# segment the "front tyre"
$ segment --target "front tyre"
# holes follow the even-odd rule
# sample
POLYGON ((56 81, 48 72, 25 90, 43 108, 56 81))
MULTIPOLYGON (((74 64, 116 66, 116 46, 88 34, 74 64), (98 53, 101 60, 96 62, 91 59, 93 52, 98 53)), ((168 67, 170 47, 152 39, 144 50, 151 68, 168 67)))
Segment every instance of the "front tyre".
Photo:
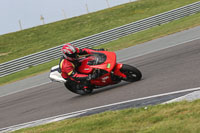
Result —
POLYGON ((132 65, 123 64, 122 68, 119 70, 127 76, 127 77, 122 80, 124 80, 128 82, 130 82, 139 81, 142 77, 142 73, 140 72, 141 71, 136 68, 137 67, 130 66, 132 65))

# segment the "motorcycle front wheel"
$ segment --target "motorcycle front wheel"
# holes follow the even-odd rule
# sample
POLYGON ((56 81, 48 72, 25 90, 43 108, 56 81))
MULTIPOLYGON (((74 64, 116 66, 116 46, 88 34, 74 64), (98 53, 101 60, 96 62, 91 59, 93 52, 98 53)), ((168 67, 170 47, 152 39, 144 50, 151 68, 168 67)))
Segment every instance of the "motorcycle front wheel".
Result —
POLYGON ((127 76, 127 77, 122 80, 124 80, 128 82, 132 82, 141 80, 142 76, 142 72, 141 74, 140 70, 133 66, 125 64, 123 64, 122 68, 119 70, 127 76))

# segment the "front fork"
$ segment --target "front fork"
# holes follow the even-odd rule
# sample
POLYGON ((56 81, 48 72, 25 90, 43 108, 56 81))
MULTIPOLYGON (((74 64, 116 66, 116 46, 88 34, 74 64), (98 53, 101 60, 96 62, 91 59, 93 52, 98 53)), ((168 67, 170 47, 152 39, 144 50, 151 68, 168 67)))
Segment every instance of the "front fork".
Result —
POLYGON ((113 71, 114 69, 113 73, 114 72, 113 74, 120 77, 124 78, 128 77, 127 76, 119 70, 122 68, 123 64, 121 63, 117 63, 114 68, 113 71))

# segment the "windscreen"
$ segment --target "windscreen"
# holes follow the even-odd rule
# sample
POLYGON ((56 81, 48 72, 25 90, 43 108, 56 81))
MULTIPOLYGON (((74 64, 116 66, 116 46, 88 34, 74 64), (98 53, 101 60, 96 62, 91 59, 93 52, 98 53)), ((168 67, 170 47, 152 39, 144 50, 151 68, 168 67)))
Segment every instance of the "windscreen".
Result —
POLYGON ((88 61, 88 63, 86 64, 91 65, 97 65, 101 64, 105 62, 107 58, 105 54, 101 53, 95 53, 90 56, 96 57, 92 60, 88 61))

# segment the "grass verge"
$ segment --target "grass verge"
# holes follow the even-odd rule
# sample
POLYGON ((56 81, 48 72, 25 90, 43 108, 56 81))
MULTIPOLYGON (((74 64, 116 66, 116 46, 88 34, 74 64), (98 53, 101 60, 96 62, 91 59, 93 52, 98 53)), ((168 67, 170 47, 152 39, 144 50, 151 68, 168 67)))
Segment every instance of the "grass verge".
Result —
MULTIPOLYGON (((99 47, 108 49, 110 51, 115 51, 121 49, 138 44, 148 41, 164 36, 177 32, 184 30, 200 25, 200 13, 189 16, 172 22, 143 31, 124 37, 106 44, 98 46, 97 48, 99 48, 99 47)), ((51 67, 58 64, 58 60, 54 61, 30 68, 23 71, 18 72, 4 77, 0 78, 0 85, 1 85, 12 82, 14 81, 23 79, 29 76, 36 75, 36 74, 50 70, 51 67)))
POLYGON ((38 74, 45 72, 50 71, 50 69, 51 67, 56 65, 57 63, 58 65, 59 60, 53 60, 53 61, 46 63, 36 66, 33 66, 27 69, 14 73, 4 77, 0 78, 0 85, 3 85, 14 82, 18 80, 22 80, 28 77, 37 75, 38 74))
POLYGON ((52 133, 56 132, 69 133, 81 133, 79 132, 88 133, 123 133, 121 132, 129 133, 133 133, 137 132, 142 133, 199 133, 200 129, 200 99, 192 102, 188 102, 184 101, 185 102, 174 103, 162 105, 151 106, 133 109, 128 109, 117 111, 110 111, 90 116, 78 118, 69 119, 40 126, 31 128, 23 129, 13 133, 38 133, 36 132, 45 133, 52 133))
POLYGON ((18 32, 13 33, 0 36, 0 63, 4 62, 37 52, 68 42, 69 42, 91 35, 123 25, 132 22, 158 14, 167 11, 195 2, 200 0, 138 0, 137 2, 133 2, 93 13, 88 14, 57 22, 36 27, 18 32))

